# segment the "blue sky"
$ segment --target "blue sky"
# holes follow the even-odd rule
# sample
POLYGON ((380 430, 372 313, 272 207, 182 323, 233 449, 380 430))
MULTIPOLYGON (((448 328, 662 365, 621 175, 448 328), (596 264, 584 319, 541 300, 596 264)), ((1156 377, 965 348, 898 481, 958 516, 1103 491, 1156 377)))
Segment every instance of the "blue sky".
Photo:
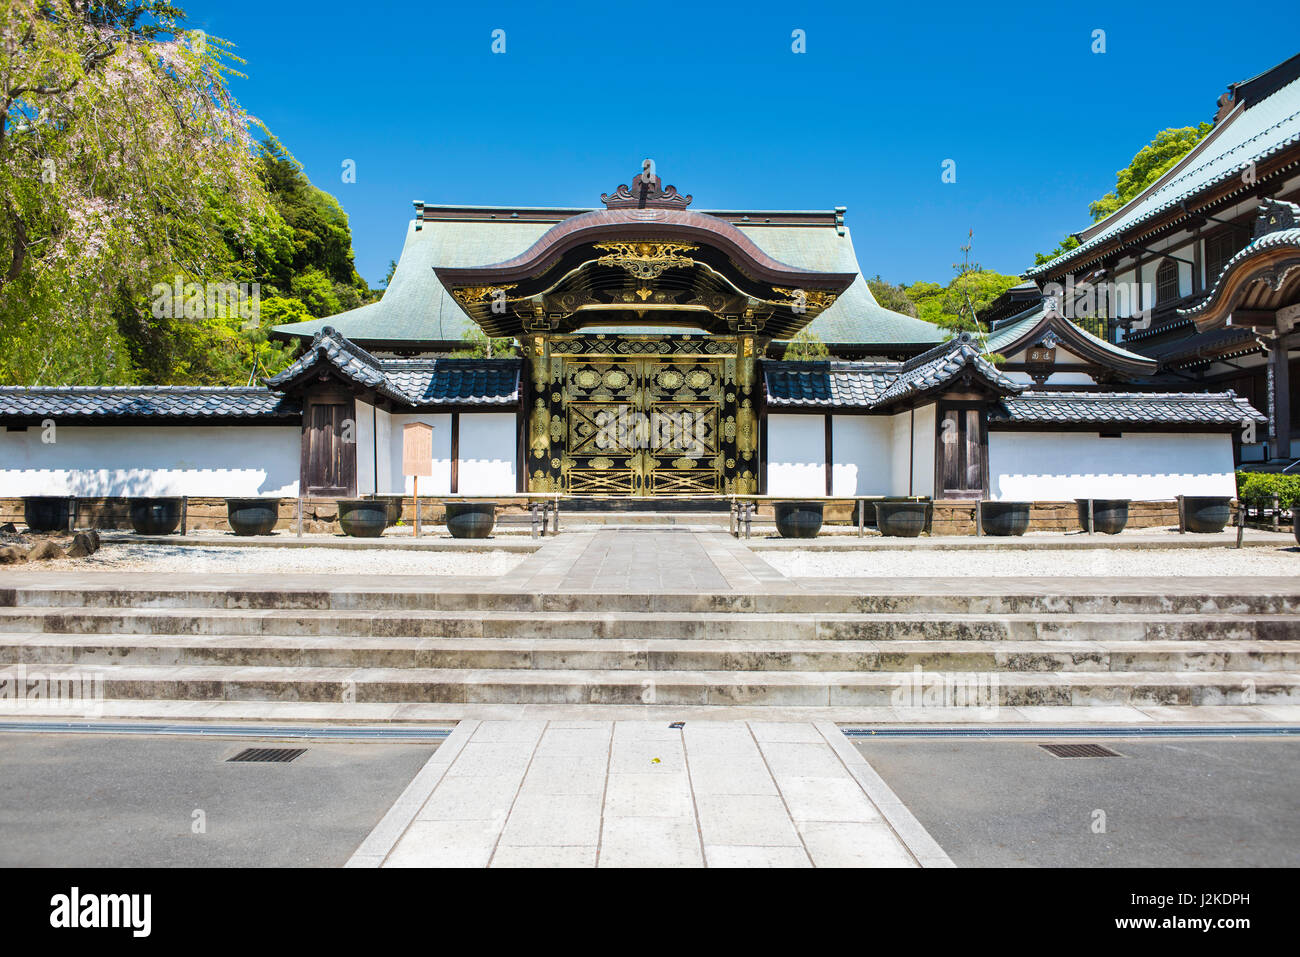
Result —
POLYGON ((1227 83, 1254 75, 1298 52, 1300 15, 1294 2, 1253 2, 1247 17, 1199 0, 1165 4, 740 3, 555 4, 226 0, 181 0, 194 26, 235 42, 249 79, 233 81, 238 100, 282 139, 316 185, 337 196, 350 217, 359 272, 375 286, 400 250, 413 199, 436 203, 591 207, 653 156, 665 181, 694 196, 693 208, 825 209, 845 205, 862 271, 896 281, 947 280, 969 229, 974 229, 974 258, 989 268, 1017 274, 1065 234, 1088 224, 1087 204, 1113 188, 1115 173, 1160 129, 1208 120, 1227 83), (941 183, 943 160, 955 159, 957 182, 941 183), (791 52, 794 29, 805 30, 807 53, 791 52), (506 53, 491 53, 494 29, 505 30, 506 53), (356 163, 356 183, 342 183, 343 162, 356 163), (1106 53, 1090 51, 1097 29, 1105 31, 1106 53))

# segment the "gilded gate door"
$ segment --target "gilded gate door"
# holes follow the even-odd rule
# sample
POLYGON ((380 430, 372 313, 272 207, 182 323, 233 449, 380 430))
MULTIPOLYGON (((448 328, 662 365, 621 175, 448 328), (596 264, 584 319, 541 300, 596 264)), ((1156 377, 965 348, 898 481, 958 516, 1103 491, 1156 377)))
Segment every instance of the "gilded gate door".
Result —
POLYGON ((533 339, 527 345, 531 386, 527 446, 529 490, 538 492, 561 491, 577 495, 644 496, 751 493, 757 489, 758 449, 757 390, 753 340, 716 336, 560 335, 533 339))
POLYGON ((703 357, 680 357, 671 359, 565 358, 563 380, 568 462, 564 475, 566 491, 576 494, 617 495, 666 495, 715 494, 722 491, 720 424, 722 401, 722 360, 703 357))

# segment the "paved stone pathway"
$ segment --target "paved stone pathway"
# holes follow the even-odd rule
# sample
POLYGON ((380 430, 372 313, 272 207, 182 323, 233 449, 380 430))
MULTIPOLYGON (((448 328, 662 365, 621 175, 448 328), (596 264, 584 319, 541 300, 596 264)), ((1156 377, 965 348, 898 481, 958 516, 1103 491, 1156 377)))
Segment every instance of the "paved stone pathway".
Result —
POLYGON ((462 721, 348 863, 360 867, 507 867, 512 866, 599 867, 863 867, 952 866, 950 860, 835 726, 828 723, 704 721, 673 728, 668 721, 462 721))
POLYGON ((626 528, 564 534, 533 554, 508 576, 526 590, 679 592, 700 593, 761 590, 776 585, 791 589, 799 587, 722 529, 715 530, 685 527, 665 527, 644 529, 626 528))

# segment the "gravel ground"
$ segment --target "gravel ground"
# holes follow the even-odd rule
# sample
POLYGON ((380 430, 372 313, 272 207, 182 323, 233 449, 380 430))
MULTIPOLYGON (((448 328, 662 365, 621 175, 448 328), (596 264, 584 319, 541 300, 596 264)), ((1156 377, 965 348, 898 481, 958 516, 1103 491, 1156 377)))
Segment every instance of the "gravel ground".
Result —
POLYGON ((960 577, 1087 576, 1092 577, 1242 575, 1300 575, 1300 551, 1293 546, 1276 548, 1254 547, 1240 550, 1230 547, 1207 549, 1061 549, 980 551, 931 549, 911 551, 894 549, 862 552, 764 551, 760 557, 781 572, 792 577, 960 577))
POLYGON ((116 544, 104 546, 94 554, 84 559, 64 559, 22 565, 23 570, 46 568, 53 570, 244 573, 306 573, 493 576, 508 573, 526 558, 526 554, 493 551, 456 553, 432 551, 348 550, 324 548, 222 547, 116 544))

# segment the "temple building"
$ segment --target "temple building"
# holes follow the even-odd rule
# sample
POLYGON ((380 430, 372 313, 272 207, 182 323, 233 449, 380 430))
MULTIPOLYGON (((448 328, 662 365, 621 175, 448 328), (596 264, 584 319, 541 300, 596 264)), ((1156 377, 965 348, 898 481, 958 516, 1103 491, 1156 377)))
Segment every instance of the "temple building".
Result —
POLYGON ((1172 391, 1155 384, 1158 361, 1085 331, 1032 285, 1007 294, 990 335, 952 334, 932 324, 887 310, 875 302, 859 265, 843 207, 823 211, 695 210, 692 201, 647 169, 588 209, 417 205, 394 276, 380 301, 326 319, 277 327, 274 334, 303 344, 293 365, 254 388, 0 388, 0 496, 293 495, 322 498, 412 491, 412 479, 403 473, 403 430, 413 422, 433 426, 432 477, 420 480, 422 495, 562 492, 575 497, 672 498, 731 494, 931 496, 936 499, 1068 500, 1075 497, 1168 499, 1180 494, 1234 495, 1233 467, 1242 431, 1266 420, 1246 399, 1189 381, 1172 391), (453 358, 473 340, 496 343, 486 358, 453 358), (808 342, 825 344, 825 359, 793 358, 808 342))
POLYGON ((1042 291, 1056 293, 1067 315, 1084 323, 1100 321, 1102 336, 1157 363, 1154 387, 1236 392, 1269 417, 1256 442, 1238 446, 1238 460, 1283 469, 1300 457, 1300 338, 1294 333, 1300 311, 1300 61, 1299 54, 1253 78, 1232 84, 1219 98, 1211 132, 1169 170, 1120 209, 1076 235, 1080 245, 1025 273, 1042 291))

